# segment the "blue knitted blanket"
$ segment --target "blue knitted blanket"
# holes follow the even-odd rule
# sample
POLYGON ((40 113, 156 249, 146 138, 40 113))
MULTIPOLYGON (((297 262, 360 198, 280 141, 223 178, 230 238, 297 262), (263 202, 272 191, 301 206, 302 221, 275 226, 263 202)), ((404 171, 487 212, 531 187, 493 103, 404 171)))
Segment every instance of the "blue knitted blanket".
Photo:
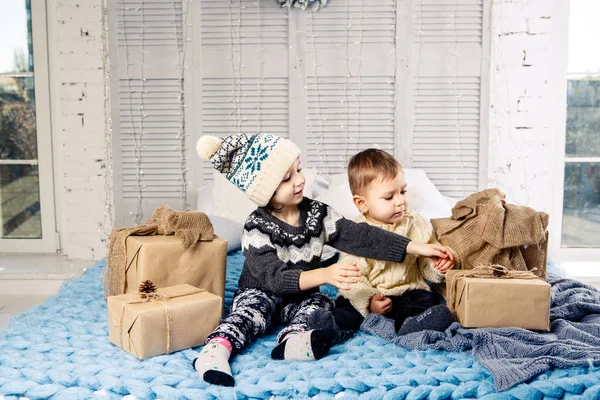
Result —
MULTIPOLYGON (((110 343, 108 339, 106 303, 101 285, 102 262, 90 268, 81 276, 64 284, 57 295, 45 302, 13 318, 8 326, 0 332, 0 398, 16 400, 22 397, 33 399, 119 399, 129 395, 128 399, 226 399, 283 398, 356 399, 424 399, 501 398, 536 399, 580 395, 591 399, 600 398, 600 370, 595 368, 576 368, 546 371, 529 383, 520 384, 500 394, 494 388, 492 375, 468 352, 428 351, 411 351, 370 334, 359 333, 342 345, 335 346, 327 357, 315 362, 274 361, 270 357, 270 352, 275 345, 277 327, 251 345, 231 362, 236 384, 232 389, 209 385, 199 378, 191 363, 200 348, 185 350, 140 361, 110 343)), ((229 256, 225 304, 230 305, 244 257, 238 252, 229 256)))
POLYGON ((547 333, 538 333, 519 328, 485 329, 466 329, 456 322, 444 332, 424 331, 398 337, 394 331, 393 321, 376 314, 370 315, 363 324, 363 329, 407 348, 420 350, 437 349, 452 351, 466 351, 472 349, 476 359, 493 374, 496 389, 505 390, 529 379, 551 368, 581 367, 600 364, 600 292, 594 288, 575 280, 549 275, 548 281, 551 285, 551 307, 550 311, 551 331, 547 333))

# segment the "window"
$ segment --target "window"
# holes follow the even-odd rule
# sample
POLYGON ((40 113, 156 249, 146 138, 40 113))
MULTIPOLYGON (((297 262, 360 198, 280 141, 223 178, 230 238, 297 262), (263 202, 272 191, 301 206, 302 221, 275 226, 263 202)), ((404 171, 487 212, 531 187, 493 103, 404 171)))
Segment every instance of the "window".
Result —
POLYGON ((45 2, 26 1, 5 2, 0 15, 0 34, 3 39, 0 43, 0 223, 0 252, 56 252, 56 243, 52 181, 52 169, 49 106, 45 2))
POLYGON ((600 26, 595 19, 600 11, 600 4, 593 0, 571 0, 570 5, 568 68, 567 73, 567 104, 563 212, 561 247, 566 248, 600 248, 600 52, 593 50, 600 36, 600 26))

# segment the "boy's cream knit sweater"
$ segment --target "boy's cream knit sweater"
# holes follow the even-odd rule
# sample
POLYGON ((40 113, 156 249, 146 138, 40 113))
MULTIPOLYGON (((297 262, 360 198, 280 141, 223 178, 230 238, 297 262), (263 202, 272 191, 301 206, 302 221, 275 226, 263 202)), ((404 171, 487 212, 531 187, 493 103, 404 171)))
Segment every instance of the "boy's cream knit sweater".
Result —
MULTIPOLYGON (((444 275, 434 268, 434 261, 430 258, 418 258, 413 254, 407 254, 403 263, 388 262, 372 259, 367 259, 342 252, 339 263, 353 263, 359 266, 361 274, 358 282, 350 285, 350 290, 339 290, 340 295, 348 299, 357 311, 366 317, 369 312, 369 306, 371 297, 379 293, 388 296, 398 296, 410 290, 431 290, 425 280, 437 283, 444 281, 444 275)), ((367 220, 363 214, 354 220, 359 223, 363 222, 406 237, 417 243, 436 243, 431 223, 415 212, 409 210, 400 223, 380 225, 374 224, 367 220)))

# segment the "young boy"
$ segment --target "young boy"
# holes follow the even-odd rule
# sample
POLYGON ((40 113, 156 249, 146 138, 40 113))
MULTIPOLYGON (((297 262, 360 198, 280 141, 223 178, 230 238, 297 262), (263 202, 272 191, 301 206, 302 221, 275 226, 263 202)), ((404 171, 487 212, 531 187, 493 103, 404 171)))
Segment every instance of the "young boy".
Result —
MULTIPOLYGON (((336 323, 343 330, 358 330, 364 318, 370 312, 378 313, 394 320, 396 331, 402 335, 427 329, 441 331, 445 330, 454 320, 453 315, 445 305, 440 305, 437 295, 431 292, 426 280, 437 283, 443 282, 445 272, 454 267, 455 256, 450 249, 445 248, 448 258, 444 259, 419 258, 409 254, 402 263, 369 259, 343 253, 338 262, 356 264, 360 269, 361 276, 357 283, 351 284, 349 290, 340 290, 333 315, 336 323)), ((362 213, 355 221, 369 224, 406 237, 417 243, 435 243, 435 237, 431 223, 416 212, 409 210, 407 198, 407 187, 402 166, 389 153, 376 149, 367 149, 353 156, 349 162, 348 171, 349 181, 354 203, 362 213)))

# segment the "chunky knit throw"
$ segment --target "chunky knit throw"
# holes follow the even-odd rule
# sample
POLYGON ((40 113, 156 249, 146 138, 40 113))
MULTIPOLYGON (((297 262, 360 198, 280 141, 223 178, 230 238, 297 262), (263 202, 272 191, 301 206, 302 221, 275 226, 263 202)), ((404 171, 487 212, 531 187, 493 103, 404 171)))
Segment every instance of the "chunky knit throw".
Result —
MULTIPOLYGON (((189 349, 141 361, 108 341, 107 310, 100 278, 105 262, 101 262, 85 271, 83 275, 64 284, 57 295, 23 313, 12 318, 8 326, 0 332, 0 399, 16 400, 22 397, 33 400, 44 399, 265 399, 273 398, 302 399, 458 399, 471 398, 502 399, 521 399, 600 398, 600 368, 587 365, 568 369, 550 369, 531 381, 517 385, 501 393, 495 393, 493 376, 473 356, 471 351, 461 352, 430 350, 425 351, 409 350, 372 335, 360 332, 343 343, 335 346, 327 356, 315 362, 296 362, 272 360, 271 353, 280 327, 276 327, 252 344, 244 353, 233 360, 232 369, 236 377, 236 385, 230 388, 207 384, 192 367, 192 362, 201 348, 189 349)), ((241 251, 228 255, 225 300, 225 314, 229 310, 244 260, 241 251)), ((334 296, 335 292, 328 285, 327 293, 334 296)))
MULTIPOLYGON (((493 374, 495 389, 502 391, 517 385, 553 368, 587 367, 600 365, 600 292, 594 288, 575 280, 563 278, 550 274, 547 281, 551 284, 551 307, 550 311, 551 331, 546 333, 539 333, 520 328, 489 328, 467 329, 458 323, 452 324, 445 332, 423 331, 400 336, 395 333, 393 322, 377 314, 370 314, 361 325, 363 329, 409 349, 424 350, 471 351, 477 360, 493 374)), ((538 398, 532 394, 520 398, 538 398)), ((590 398, 598 398, 598 391, 590 398)))

